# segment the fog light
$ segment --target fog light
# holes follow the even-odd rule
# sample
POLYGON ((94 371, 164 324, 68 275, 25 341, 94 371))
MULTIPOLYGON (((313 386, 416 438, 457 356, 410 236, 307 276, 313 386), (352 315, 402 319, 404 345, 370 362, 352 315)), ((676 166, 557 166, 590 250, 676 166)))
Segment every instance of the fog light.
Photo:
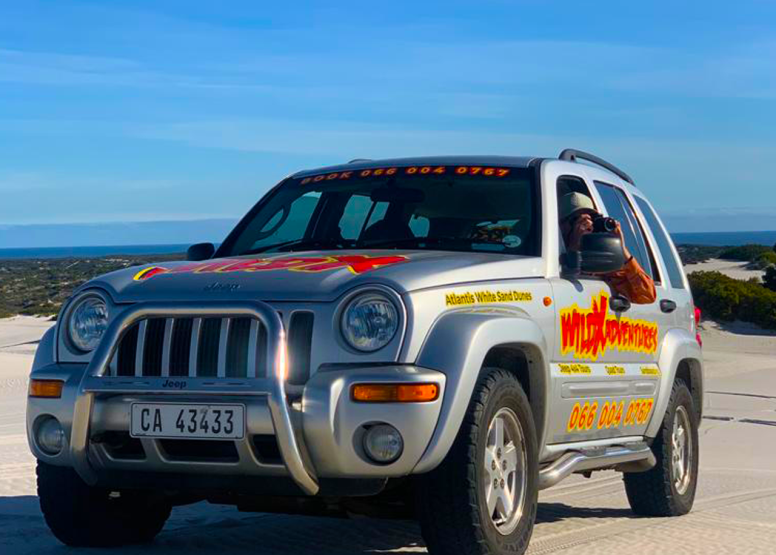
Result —
POLYGON ((48 418, 38 426, 36 437, 38 446, 46 453, 50 455, 58 455, 62 450, 64 445, 65 437, 64 431, 60 423, 54 418, 48 418))
POLYGON ((365 452, 373 461, 383 464, 391 463, 397 460, 403 452, 403 440, 402 436, 398 430, 392 426, 387 424, 378 424, 369 428, 366 432, 363 438, 363 444, 365 452))

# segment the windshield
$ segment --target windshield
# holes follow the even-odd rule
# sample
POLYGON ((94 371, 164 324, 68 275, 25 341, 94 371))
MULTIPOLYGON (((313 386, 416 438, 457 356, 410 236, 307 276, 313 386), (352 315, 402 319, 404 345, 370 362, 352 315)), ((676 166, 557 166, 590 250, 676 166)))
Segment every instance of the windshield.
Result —
POLYGON ((533 256, 538 254, 538 200, 532 169, 454 166, 420 166, 416 167, 390 167, 328 173, 287 180, 248 214, 221 248, 220 256, 233 256, 266 252, 289 252, 309 250, 372 249, 415 249, 489 252, 533 256))

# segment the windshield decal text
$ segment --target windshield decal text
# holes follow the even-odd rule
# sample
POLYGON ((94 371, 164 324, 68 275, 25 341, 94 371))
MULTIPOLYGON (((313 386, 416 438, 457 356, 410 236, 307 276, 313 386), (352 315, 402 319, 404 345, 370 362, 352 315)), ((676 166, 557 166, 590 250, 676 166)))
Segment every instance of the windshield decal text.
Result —
POLYGON ((658 325, 654 322, 629 318, 609 313, 608 308, 609 295, 602 291, 598 296, 591 299, 591 308, 583 309, 575 305, 560 310, 561 355, 572 353, 576 359, 596 360, 610 349, 615 349, 621 352, 631 352, 652 354, 656 352, 658 341, 658 325))
POLYGON ((511 169, 507 168, 481 166, 412 166, 401 168, 396 167, 378 168, 372 168, 360 170, 352 170, 322 174, 302 178, 299 184, 304 185, 312 183, 318 183, 326 181, 343 180, 354 178, 363 178, 399 175, 444 175, 448 174, 476 176, 499 177, 505 177, 510 174, 511 169))
POLYGON ((346 269, 355 274, 359 274, 387 266, 405 262, 410 259, 405 256, 332 255, 323 257, 297 257, 254 259, 227 259, 189 264, 172 268, 167 268, 159 266, 152 266, 139 271, 134 277, 134 281, 143 281, 155 276, 166 274, 199 273, 259 272, 277 270, 315 273, 342 269, 346 269))

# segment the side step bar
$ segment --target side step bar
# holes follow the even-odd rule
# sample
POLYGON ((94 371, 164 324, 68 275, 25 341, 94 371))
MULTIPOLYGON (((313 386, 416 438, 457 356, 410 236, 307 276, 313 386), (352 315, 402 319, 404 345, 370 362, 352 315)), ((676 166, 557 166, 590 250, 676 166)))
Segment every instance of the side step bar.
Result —
POLYGON ((573 473, 596 470, 612 469, 630 472, 646 471, 655 466, 656 460, 650 448, 646 443, 642 442, 591 450, 568 452, 539 472, 539 490, 545 489, 555 485, 573 473))

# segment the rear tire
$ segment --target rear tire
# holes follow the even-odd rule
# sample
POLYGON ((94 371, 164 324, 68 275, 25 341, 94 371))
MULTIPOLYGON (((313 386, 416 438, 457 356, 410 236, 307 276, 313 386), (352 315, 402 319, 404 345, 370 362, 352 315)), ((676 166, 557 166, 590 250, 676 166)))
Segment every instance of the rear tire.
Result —
POLYGON ((417 513, 423 537, 431 555, 520 555, 527 549, 532 533, 536 515, 538 490, 538 451, 534 421, 528 400, 520 384, 514 375, 504 370, 485 368, 482 373, 455 442, 444 461, 432 472, 418 477, 417 513))
POLYGON ((648 516, 680 516, 686 514, 692 509, 697 487, 699 454, 698 443, 698 418, 691 393, 685 382, 678 379, 674 384, 668 406, 660 429, 652 445, 652 449, 657 461, 656 466, 646 472, 624 474, 625 489, 631 508, 637 515, 648 516))
POLYGON ((71 547, 113 547, 131 544, 148 543, 161 531, 171 512, 171 505, 163 500, 138 492, 121 492, 118 497, 109 490, 88 486, 73 469, 38 462, 37 469, 38 494, 43 515, 48 526, 59 541, 71 547))

